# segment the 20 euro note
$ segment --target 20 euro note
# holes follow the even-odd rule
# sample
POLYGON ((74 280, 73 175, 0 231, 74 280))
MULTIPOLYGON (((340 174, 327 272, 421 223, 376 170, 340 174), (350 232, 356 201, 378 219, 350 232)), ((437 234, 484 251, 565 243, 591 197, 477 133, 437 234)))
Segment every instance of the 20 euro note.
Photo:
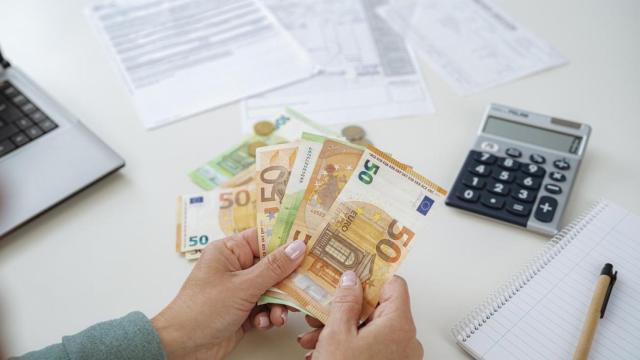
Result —
POLYGON ((299 143, 297 142, 283 144, 270 146, 257 149, 256 154, 256 176, 257 202, 256 207, 258 244, 259 246, 260 258, 264 258, 268 254, 267 247, 272 237, 273 227, 276 221, 289 179, 296 157, 298 151, 299 143))
POLYGON ((373 311, 378 302, 380 291, 385 282, 392 276, 406 255, 416 235, 427 223, 428 215, 436 204, 440 203, 446 194, 446 190, 413 171, 407 166, 370 146, 360 159, 353 174, 334 202, 324 220, 308 241, 306 256, 302 264, 295 272, 275 287, 287 294, 314 316, 323 322, 327 321, 331 301, 343 272, 350 270, 355 272, 363 284, 364 292, 364 301, 361 319, 366 319, 373 311))
POLYGON ((245 185, 231 188, 219 188, 209 193, 178 196, 177 204, 176 251, 184 254, 189 259, 198 259, 200 252, 210 242, 256 226, 255 183, 250 183, 245 185))

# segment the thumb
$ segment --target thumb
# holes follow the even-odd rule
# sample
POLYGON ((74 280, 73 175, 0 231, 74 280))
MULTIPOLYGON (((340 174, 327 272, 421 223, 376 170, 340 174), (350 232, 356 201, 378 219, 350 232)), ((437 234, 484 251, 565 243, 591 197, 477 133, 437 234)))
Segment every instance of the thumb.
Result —
POLYGON ((359 279, 353 271, 347 271, 342 274, 339 285, 332 301, 329 317, 327 323, 327 327, 336 331, 341 334, 346 335, 352 332, 356 332, 359 324, 360 315, 362 310, 363 292, 362 286, 359 279))
POLYGON ((258 296, 287 277, 300 265, 305 254, 306 244, 301 240, 296 240, 286 246, 282 246, 275 251, 271 253, 251 267, 242 271, 242 276, 245 280, 245 285, 248 289, 255 290, 258 296))

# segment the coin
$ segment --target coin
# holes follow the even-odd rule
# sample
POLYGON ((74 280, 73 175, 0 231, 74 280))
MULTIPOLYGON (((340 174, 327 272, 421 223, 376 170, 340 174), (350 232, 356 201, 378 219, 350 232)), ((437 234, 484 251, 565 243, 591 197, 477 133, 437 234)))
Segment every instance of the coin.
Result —
POLYGON ((368 139, 364 138, 362 139, 356 140, 350 142, 353 143, 353 144, 361 146, 366 147, 371 144, 372 144, 368 139))
POLYGON ((259 148, 267 145, 267 144, 261 141, 257 141, 248 144, 248 153, 250 156, 255 158, 257 148, 259 148))
POLYGON ((348 140, 352 142, 359 140, 363 140, 366 135, 366 134, 363 128, 359 126, 352 125, 346 127, 342 129, 342 135, 348 140))
POLYGON ((254 126, 254 133, 260 136, 267 136, 271 134, 275 129, 275 128, 274 124, 270 121, 264 120, 266 121, 261 121, 257 122, 254 126))

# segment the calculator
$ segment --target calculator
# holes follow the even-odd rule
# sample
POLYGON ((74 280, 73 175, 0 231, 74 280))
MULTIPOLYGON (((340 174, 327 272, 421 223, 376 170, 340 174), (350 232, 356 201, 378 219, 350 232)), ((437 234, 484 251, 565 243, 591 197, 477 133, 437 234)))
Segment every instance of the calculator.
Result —
POLYGON ((446 200, 447 205, 528 229, 541 234, 552 235, 558 232, 561 218, 569 198, 592 128, 588 125, 492 103, 488 108, 474 144, 465 161, 446 200))

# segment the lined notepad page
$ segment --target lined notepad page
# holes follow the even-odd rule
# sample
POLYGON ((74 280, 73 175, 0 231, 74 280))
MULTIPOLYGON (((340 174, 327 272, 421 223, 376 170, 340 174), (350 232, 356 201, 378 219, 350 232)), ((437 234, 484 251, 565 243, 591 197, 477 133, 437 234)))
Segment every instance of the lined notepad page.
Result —
POLYGON ((593 209, 591 221, 585 221, 570 235, 575 237, 558 255, 508 302, 461 345, 478 359, 498 360, 505 359, 572 359, 586 313, 591 300, 596 280, 604 264, 609 261, 618 272, 618 279, 614 287, 604 318, 600 321, 589 359, 640 359, 640 218, 611 203, 602 203, 593 209))

